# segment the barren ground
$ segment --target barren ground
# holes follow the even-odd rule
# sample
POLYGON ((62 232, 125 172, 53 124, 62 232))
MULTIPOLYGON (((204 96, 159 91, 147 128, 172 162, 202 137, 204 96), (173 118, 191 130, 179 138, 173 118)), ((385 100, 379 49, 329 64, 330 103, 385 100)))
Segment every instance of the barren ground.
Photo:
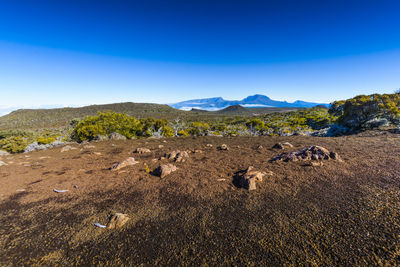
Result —
POLYGON ((44 151, 1 157, 8 166, 0 166, 0 265, 78 265, 97 264, 112 265, 125 264, 164 265, 235 264, 311 264, 334 265, 400 264, 400 134, 371 132, 362 135, 336 138, 295 137, 246 137, 224 138, 212 137, 128 140, 91 143, 95 148, 86 148, 82 145, 72 145, 78 149, 61 153, 59 148, 44 151), (283 151, 270 148, 278 141, 288 141, 298 148, 311 145, 318 145, 339 153, 345 162, 325 161, 323 166, 315 167, 303 166, 303 162, 267 162, 271 157, 283 151), (145 172, 145 163, 153 170, 163 161, 151 162, 171 150, 188 150, 199 149, 204 153, 192 153, 186 162, 176 163, 177 171, 162 179, 145 172), (262 171, 272 170, 274 176, 258 183, 255 192, 236 187, 233 181, 236 172, 246 169, 250 165, 262 171), (109 216, 115 212, 127 213, 131 219, 123 228, 113 230, 94 227, 95 222, 106 224, 109 216), (109 171, 111 165, 130 156, 135 157, 140 163, 117 172, 109 171), (138 147, 150 148, 152 153, 139 155, 131 153, 138 147), (224 143, 230 147, 230 151, 219 151, 215 148, 224 143), (64 193, 53 193, 54 188, 70 190, 64 193), (205 145, 212 144, 212 149, 205 145))

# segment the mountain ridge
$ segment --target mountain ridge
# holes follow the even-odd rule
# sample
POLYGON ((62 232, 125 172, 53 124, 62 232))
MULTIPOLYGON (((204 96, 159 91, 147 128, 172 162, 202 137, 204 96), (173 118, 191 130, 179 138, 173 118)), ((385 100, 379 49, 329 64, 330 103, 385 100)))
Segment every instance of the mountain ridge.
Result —
POLYGON ((261 108, 268 107, 283 107, 304 108, 308 108, 320 105, 330 106, 326 103, 309 102, 301 100, 297 100, 291 103, 284 101, 273 100, 267 96, 260 94, 255 94, 247 97, 241 100, 226 100, 221 97, 216 97, 200 99, 196 99, 183 101, 177 103, 169 104, 171 107, 182 110, 191 110, 192 108, 206 110, 211 111, 220 110, 229 107, 229 106, 240 105, 243 107, 261 108))

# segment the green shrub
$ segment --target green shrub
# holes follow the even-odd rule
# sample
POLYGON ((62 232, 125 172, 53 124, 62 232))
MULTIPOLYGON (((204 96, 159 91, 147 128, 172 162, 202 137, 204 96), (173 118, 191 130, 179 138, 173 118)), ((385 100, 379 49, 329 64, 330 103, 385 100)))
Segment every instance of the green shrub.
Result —
POLYGON ((172 130, 173 129, 167 126, 163 126, 162 129, 161 134, 166 137, 172 137, 176 136, 174 135, 174 131, 172 130))
POLYGON ((144 135, 146 131, 143 131, 143 126, 137 119, 126 114, 111 112, 99 112, 98 116, 88 116, 83 120, 78 123, 73 132, 71 138, 79 142, 86 140, 93 140, 96 136, 101 135, 109 135, 115 132, 120 134, 130 139, 130 138, 144 135))
POLYGON ((24 151, 25 147, 29 144, 29 140, 27 138, 20 136, 13 136, 11 137, 5 138, 1 140, 0 141, 0 149, 3 150, 7 151, 11 153, 19 153, 24 151))
POLYGON ((191 135, 198 136, 202 136, 206 135, 210 127, 208 123, 196 122, 192 122, 190 126, 186 131, 191 135))
POLYGON ((188 132, 184 130, 179 130, 181 131, 178 131, 177 135, 180 136, 189 136, 189 133, 188 132))
POLYGON ((383 94, 361 95, 355 97, 347 100, 337 101, 333 102, 329 111, 330 115, 338 116, 338 124, 355 130, 367 127, 379 127, 379 121, 389 123, 397 126, 400 125, 400 95, 396 93, 394 94, 383 94), (374 121, 377 123, 370 123, 374 121))
POLYGON ((40 137, 37 139, 37 143, 40 144, 49 144, 55 141, 57 139, 54 137, 40 137))

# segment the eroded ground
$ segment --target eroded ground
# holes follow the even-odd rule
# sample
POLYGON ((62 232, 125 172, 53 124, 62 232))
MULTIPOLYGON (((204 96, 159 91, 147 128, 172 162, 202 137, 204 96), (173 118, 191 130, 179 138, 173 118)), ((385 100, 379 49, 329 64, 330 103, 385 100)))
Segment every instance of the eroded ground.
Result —
POLYGON ((330 265, 400 264, 400 134, 380 134, 332 138, 300 137, 241 137, 229 138, 209 137, 113 141, 92 143, 92 148, 75 144, 76 149, 61 153, 61 148, 1 157, 8 166, 0 166, 0 265, 35 264, 39 265, 68 264, 143 264, 147 265, 164 264, 196 265, 201 264, 263 264, 310 263, 330 265), (318 145, 339 153, 344 161, 325 161, 323 166, 304 166, 303 162, 284 162, 270 163, 269 159, 283 151, 271 148, 275 143, 287 141, 296 146, 288 151, 312 145, 318 145), (179 169, 163 179, 146 172, 146 163, 152 171, 163 161, 152 161, 173 150, 190 150, 200 149, 204 153, 191 153, 185 162, 174 163, 179 169), (255 192, 237 187, 233 182, 235 174, 251 165, 261 171, 272 171, 275 175, 258 183, 255 192), (113 230, 94 227, 95 222, 105 224, 113 212, 127 213, 131 219, 122 228, 113 230), (115 172, 108 170, 112 165, 132 156, 140 163, 115 172), (149 148, 152 152, 139 155, 131 153, 138 147, 149 148), (229 151, 219 151, 216 147, 224 143, 228 145, 229 151), (54 193, 53 189, 68 189, 66 193, 54 193))

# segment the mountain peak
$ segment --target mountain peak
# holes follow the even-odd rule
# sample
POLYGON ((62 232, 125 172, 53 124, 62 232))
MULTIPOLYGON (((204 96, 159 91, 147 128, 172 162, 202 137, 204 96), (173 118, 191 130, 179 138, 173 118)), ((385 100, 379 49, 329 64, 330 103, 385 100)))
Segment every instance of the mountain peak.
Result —
POLYGON ((293 103, 289 103, 285 101, 279 101, 273 100, 268 97, 264 95, 259 94, 255 94, 247 97, 242 100, 225 100, 221 97, 208 98, 204 99, 197 99, 185 101, 169 105, 172 107, 183 110, 190 110, 193 108, 197 109, 210 110, 220 110, 229 107, 229 106, 240 105, 245 108, 250 107, 254 108, 277 107, 296 107, 301 108, 312 107, 323 103, 315 103, 307 102, 299 100, 293 103))
POLYGON ((256 95, 249 96, 243 99, 242 102, 250 103, 255 104, 259 104, 264 103, 271 100, 270 98, 264 95, 258 94, 254 94, 256 95))

